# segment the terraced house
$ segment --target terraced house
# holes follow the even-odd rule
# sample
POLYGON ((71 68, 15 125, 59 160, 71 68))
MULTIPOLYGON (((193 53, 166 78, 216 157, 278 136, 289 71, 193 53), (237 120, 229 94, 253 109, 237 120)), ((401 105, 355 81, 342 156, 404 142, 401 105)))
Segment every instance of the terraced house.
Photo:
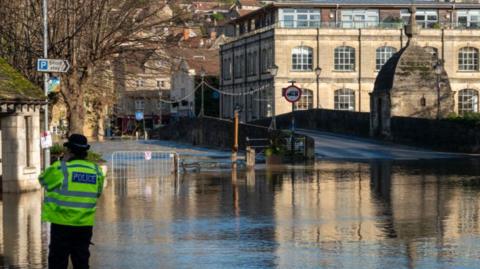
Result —
POLYGON ((303 89, 303 97, 295 105, 295 109, 305 109, 320 108, 368 112, 370 108, 370 94, 373 90, 375 78, 385 62, 395 53, 405 46, 407 41, 403 27, 409 20, 412 6, 416 7, 416 21, 420 29, 417 42, 444 63, 444 67, 449 76, 452 89, 455 93, 455 112, 479 112, 478 98, 480 87, 479 52, 480 46, 480 1, 451 1, 371 0, 308 0, 303 1, 277 1, 232 21, 231 25, 235 30, 235 37, 221 47, 221 87, 224 92, 221 102, 221 115, 227 118, 232 117, 234 107, 242 107, 241 120, 248 121, 291 111, 292 105, 282 98, 282 90, 292 80, 303 89))

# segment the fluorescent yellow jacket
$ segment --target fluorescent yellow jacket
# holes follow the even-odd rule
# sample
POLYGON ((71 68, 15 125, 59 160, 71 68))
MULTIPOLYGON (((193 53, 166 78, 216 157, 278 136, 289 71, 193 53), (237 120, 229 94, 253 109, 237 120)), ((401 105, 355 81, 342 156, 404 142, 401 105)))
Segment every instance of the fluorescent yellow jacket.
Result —
POLYGON ((42 211, 42 220, 57 224, 73 226, 94 226, 97 199, 100 197, 103 188, 104 176, 98 165, 84 160, 73 160, 68 162, 58 161, 53 164, 42 173, 39 178, 40 183, 45 189, 45 196, 42 211))

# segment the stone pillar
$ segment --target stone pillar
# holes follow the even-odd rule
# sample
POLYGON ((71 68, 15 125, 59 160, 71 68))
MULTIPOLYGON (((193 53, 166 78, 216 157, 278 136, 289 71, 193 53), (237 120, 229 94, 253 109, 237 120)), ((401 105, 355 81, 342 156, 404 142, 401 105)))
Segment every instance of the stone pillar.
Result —
POLYGON ((29 111, 7 116, 1 119, 2 137, 2 150, 2 188, 3 192, 12 192, 16 193, 41 189, 37 179, 40 172, 41 166, 40 129, 39 110, 29 110, 29 111))
POLYGON ((41 192, 32 192, 21 194, 3 194, 3 212, 2 221, 4 250, 3 254, 7 265, 22 265, 29 264, 33 266, 40 266, 42 263, 42 243, 41 204, 41 192))

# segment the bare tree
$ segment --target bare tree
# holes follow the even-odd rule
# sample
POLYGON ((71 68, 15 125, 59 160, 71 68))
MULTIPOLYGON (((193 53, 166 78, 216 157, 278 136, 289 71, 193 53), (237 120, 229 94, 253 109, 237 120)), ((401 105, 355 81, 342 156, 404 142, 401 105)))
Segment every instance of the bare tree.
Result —
MULTIPOLYGON (((178 13, 173 17, 167 15, 162 11, 170 3, 156 0, 49 0, 49 57, 54 58, 68 59, 72 65, 69 73, 62 75, 61 94, 67 107, 70 132, 82 132, 86 117, 85 100, 97 107, 103 108, 107 102, 111 102, 112 96, 104 89, 108 83, 104 83, 111 73, 110 63, 119 55, 129 55, 126 52, 152 47, 159 48, 165 44, 164 31, 158 30, 176 20, 175 16, 185 16, 178 13)), ((35 71, 35 61, 43 55, 42 46, 43 32, 41 20, 41 0, 0 0, 0 15, 4 19, 0 27, 0 56, 6 58, 32 80, 41 83, 41 78, 35 71)))

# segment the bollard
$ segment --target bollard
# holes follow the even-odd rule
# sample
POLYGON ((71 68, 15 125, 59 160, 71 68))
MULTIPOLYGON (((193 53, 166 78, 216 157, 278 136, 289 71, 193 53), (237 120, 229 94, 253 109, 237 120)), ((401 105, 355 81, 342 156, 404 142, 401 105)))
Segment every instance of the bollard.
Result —
POLYGON ((149 132, 145 131, 144 136, 144 140, 148 140, 148 133, 149 132))
POLYGON ((135 132, 136 140, 139 140, 139 132, 137 131, 135 132))
POLYGON ((255 149, 251 147, 247 147, 246 150, 246 164, 247 168, 254 168, 256 163, 255 156, 255 149))

